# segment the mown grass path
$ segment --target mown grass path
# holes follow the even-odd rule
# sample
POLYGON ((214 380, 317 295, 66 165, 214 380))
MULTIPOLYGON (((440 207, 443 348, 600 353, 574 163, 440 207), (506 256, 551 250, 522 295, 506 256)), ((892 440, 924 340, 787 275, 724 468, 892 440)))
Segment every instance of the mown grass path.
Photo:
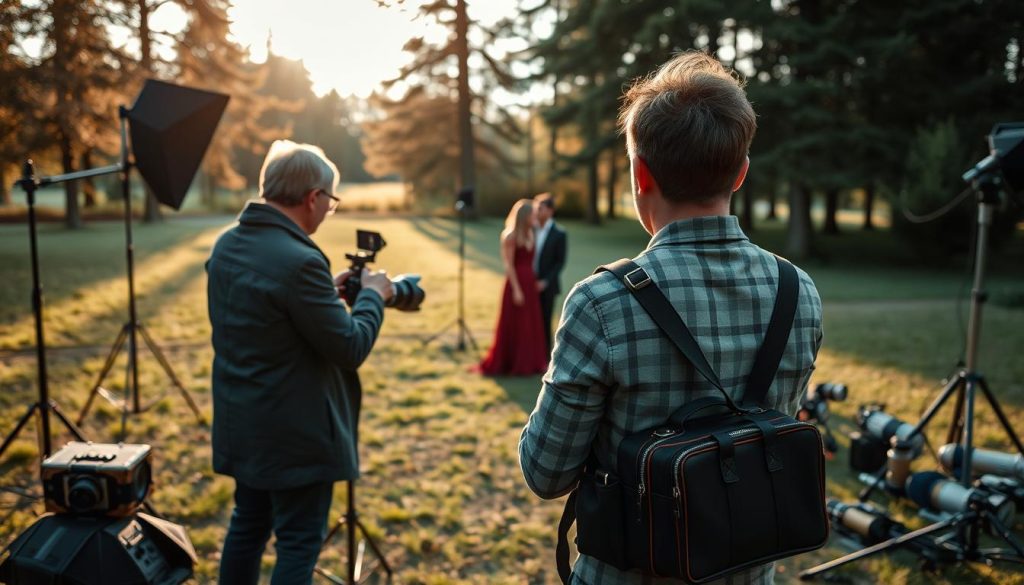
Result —
MULTIPOLYGON (((388 312, 378 346, 362 370, 365 388, 360 511, 404 583, 555 583, 553 548, 562 501, 542 502, 527 491, 518 470, 516 442, 539 389, 539 378, 484 379, 467 371, 481 354, 454 352, 454 329, 426 347, 420 342, 452 321, 457 313, 457 223, 439 218, 349 217, 331 217, 315 238, 341 271, 346 251, 354 251, 356 226, 381 231, 388 243, 376 263, 391 273, 420 272, 428 297, 421 313, 388 312)), ((829 491, 846 499, 858 489, 846 467, 845 431, 851 428, 857 405, 878 400, 903 419, 913 421, 936 394, 940 379, 952 371, 964 345, 954 299, 964 280, 962 263, 938 269, 919 267, 881 234, 852 233, 819 242, 826 256, 803 265, 817 282, 825 302, 826 339, 814 381, 838 381, 850 385, 850 400, 834 405, 833 425, 844 446, 830 466, 829 491)), ((127 313, 121 224, 96 223, 77 233, 43 225, 40 236, 52 394, 70 414, 78 412, 127 313)), ((136 227, 138 311, 203 409, 210 413, 209 379, 210 357, 203 265, 213 241, 231 217, 176 218, 159 225, 136 227)), ((212 583, 230 510, 231 480, 211 473, 208 429, 198 427, 151 357, 143 352, 140 371, 143 402, 153 407, 128 421, 128 441, 153 444, 158 475, 153 504, 168 517, 187 526, 201 557, 196 582, 212 583)), ((1 226, 0 245, 0 432, 7 434, 36 393, 27 237, 25 226, 1 226)), ((992 304, 984 315, 981 367, 1018 430, 1024 433, 1024 310, 992 304)), ((467 225, 466 319, 483 351, 490 342, 502 279, 497 243, 500 221, 487 219, 467 225)), ((648 240, 635 221, 621 220, 599 227, 568 222, 570 254, 565 286, 589 274, 597 264, 639 252, 648 240)), ((920 574, 911 556, 898 555, 857 565, 841 573, 854 582, 919 583, 1024 583, 1024 576, 1007 571, 967 566, 935 576, 920 574)), ((36 491, 34 428, 28 428, 0 464, 0 484, 36 491)), ((0 544, 7 544, 42 508, 4 492, 0 497, 0 544)), ((116 410, 102 403, 87 420, 87 435, 95 441, 114 441, 121 424, 116 410)), ((995 291, 1024 289, 1019 249, 995 269, 991 282, 995 291)), ((778 582, 793 582, 796 571, 843 552, 832 547, 782 564, 778 582)), ((987 407, 979 405, 979 445, 1007 448, 987 407)), ((772 225, 753 234, 767 249, 781 249, 782 231, 772 225)), ((325 565, 340 573, 341 540, 323 554, 325 565)), ((123 359, 108 378, 106 388, 123 389, 123 359)), ((949 416, 943 412, 930 430, 940 445, 949 416)), ((331 522, 342 512, 344 497, 338 486, 331 522)), ((914 469, 934 468, 923 457, 914 469)), ((897 508, 913 521, 912 508, 897 508)))

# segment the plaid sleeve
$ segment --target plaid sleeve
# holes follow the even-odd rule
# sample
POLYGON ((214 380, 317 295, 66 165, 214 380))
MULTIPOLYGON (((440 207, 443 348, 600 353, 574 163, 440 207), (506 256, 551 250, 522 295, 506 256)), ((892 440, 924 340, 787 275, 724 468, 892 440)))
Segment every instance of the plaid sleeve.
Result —
POLYGON ((527 485, 542 498, 557 498, 575 487, 581 474, 603 414, 611 378, 608 344, 598 308, 585 285, 578 285, 567 295, 549 369, 544 378, 538 402, 522 433, 519 445, 520 463, 527 485))

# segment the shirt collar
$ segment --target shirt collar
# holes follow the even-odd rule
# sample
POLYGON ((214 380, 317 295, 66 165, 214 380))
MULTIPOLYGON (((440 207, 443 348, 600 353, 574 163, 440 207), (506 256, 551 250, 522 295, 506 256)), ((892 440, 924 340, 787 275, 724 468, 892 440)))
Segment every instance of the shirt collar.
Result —
POLYGON ((649 242, 647 249, 670 245, 700 242, 715 242, 720 243, 744 241, 749 240, 740 227, 737 216, 706 216, 686 219, 673 222, 665 226, 656 233, 649 242))
POLYGON ((537 229, 538 234, 544 233, 545 234, 549 232, 554 224, 554 218, 548 220, 545 224, 537 229))

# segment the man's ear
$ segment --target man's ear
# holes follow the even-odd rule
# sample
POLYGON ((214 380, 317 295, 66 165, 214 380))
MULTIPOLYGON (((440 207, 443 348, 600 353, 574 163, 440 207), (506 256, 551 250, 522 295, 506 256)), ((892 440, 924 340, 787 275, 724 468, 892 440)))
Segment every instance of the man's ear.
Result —
POLYGON ((312 189, 307 191, 303 199, 303 206, 306 210, 311 212, 315 210, 316 205, 318 196, 318 189, 312 189))
POLYGON ((632 167, 633 178, 637 187, 637 194, 646 194, 651 193, 652 189, 657 188, 657 184, 646 162, 638 156, 634 156, 632 167))
POLYGON ((732 187, 731 192, 735 192, 739 190, 744 182, 749 169, 750 162, 749 157, 745 157, 744 163, 741 167, 732 187))

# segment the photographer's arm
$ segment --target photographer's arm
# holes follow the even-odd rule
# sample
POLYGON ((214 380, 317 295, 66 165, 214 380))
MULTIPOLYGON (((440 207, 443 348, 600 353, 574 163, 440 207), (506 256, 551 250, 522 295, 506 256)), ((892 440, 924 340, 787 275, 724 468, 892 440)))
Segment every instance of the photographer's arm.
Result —
POLYGON ((609 349, 598 309, 586 291, 577 286, 566 299, 551 365, 543 380, 543 387, 535 409, 522 433, 519 445, 520 464, 528 486, 539 496, 547 499, 559 497, 572 490, 579 480, 603 415, 612 377, 609 356, 609 349))
POLYGON ((318 258, 307 261, 295 275, 292 290, 288 297, 288 310, 303 337, 315 350, 340 367, 350 370, 356 370, 370 353, 381 327, 384 311, 383 299, 379 293, 367 287, 359 293, 350 315, 340 300, 331 275, 325 262, 318 258))

